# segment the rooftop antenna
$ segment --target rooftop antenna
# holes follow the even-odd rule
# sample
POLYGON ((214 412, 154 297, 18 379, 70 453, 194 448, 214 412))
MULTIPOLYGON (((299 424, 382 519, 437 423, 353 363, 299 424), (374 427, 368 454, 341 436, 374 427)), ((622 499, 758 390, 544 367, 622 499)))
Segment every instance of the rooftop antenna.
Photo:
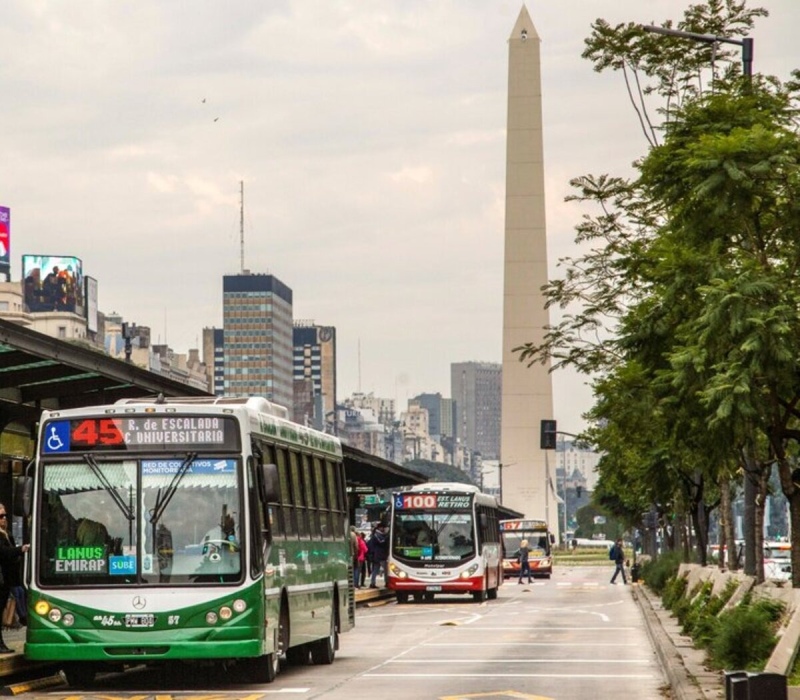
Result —
POLYGON ((241 274, 244 274, 245 269, 244 254, 244 200, 243 179, 240 183, 240 268, 241 274))
POLYGON ((359 337, 358 342, 358 392, 361 393, 361 343, 359 337))

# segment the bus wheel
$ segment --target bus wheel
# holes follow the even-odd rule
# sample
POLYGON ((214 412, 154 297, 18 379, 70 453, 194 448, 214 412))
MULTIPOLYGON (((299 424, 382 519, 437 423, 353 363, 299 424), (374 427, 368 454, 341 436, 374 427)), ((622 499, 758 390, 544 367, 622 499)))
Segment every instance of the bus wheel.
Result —
POLYGON ((289 648, 286 652, 286 657, 288 664, 296 666, 304 666, 309 664, 309 650, 307 645, 304 644, 299 646, 289 648))
POLYGON ((479 591, 472 591, 473 601, 480 603, 484 602, 486 599, 486 590, 481 590, 479 591))
POLYGON ((325 665, 332 664, 334 660, 337 643, 337 633, 336 615, 337 607, 335 599, 331 610, 330 631, 327 637, 311 643, 311 660, 316 665, 325 665))
POLYGON ((409 601, 408 600, 409 597, 407 592, 397 592, 396 595, 396 600, 398 604, 405 604, 409 601))
POLYGON ((91 686, 95 679, 96 673, 96 668, 89 663, 73 662, 64 667, 63 672, 70 687, 81 688, 91 686))
POLYGON ((495 588, 489 589, 487 591, 487 597, 489 600, 493 600, 497 599, 498 595, 498 590, 496 586, 495 588))

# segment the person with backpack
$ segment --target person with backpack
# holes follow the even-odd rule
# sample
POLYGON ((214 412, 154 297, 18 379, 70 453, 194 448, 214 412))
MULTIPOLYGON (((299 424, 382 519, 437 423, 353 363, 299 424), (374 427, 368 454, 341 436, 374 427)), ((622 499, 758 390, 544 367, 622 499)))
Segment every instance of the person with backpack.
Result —
POLYGON ((612 584, 616 584, 616 578, 621 573, 622 575, 623 585, 627 584, 626 574, 624 569, 625 559, 625 555, 622 540, 618 539, 614 545, 613 544, 609 551, 609 559, 615 562, 615 571, 610 582, 612 584))

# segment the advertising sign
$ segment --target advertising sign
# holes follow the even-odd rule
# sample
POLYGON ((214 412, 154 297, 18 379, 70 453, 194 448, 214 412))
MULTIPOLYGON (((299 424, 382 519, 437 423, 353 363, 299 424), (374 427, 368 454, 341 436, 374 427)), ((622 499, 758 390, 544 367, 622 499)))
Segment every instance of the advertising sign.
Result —
POLYGON ((0 206, 0 272, 5 272, 7 276, 10 271, 10 210, 8 207, 0 206))
POLYGON ((53 311, 66 311, 83 314, 84 300, 84 285, 81 260, 74 256, 22 255, 22 273, 24 281, 24 300, 30 312, 53 311))

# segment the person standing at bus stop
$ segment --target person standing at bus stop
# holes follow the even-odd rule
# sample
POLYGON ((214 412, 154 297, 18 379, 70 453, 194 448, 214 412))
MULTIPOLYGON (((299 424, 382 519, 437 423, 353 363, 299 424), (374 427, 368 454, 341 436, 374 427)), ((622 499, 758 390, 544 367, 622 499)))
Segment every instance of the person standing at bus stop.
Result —
MULTIPOLYGON (((20 566, 20 560, 23 554, 29 550, 30 544, 17 546, 8 527, 8 517, 5 506, 0 502, 0 571, 2 575, 2 582, 0 582, 0 612, 5 611, 13 587, 21 585, 20 566)), ((15 653, 4 642, 2 636, 2 627, 0 623, 0 654, 15 653)))
POLYGON ((618 539, 612 547, 610 554, 610 558, 615 562, 615 571, 611 579, 610 583, 615 585, 618 574, 622 574, 623 585, 627 584, 626 576, 624 568, 625 560, 625 554, 622 540, 618 539))
POLYGON ((377 588, 377 577, 380 572, 384 577, 384 583, 386 580, 386 573, 389 550, 388 528, 383 522, 376 526, 371 536, 368 544, 369 552, 373 562, 371 575, 370 588, 377 588))
POLYGON ((527 574, 528 579, 528 583, 532 583, 530 564, 529 560, 530 550, 528 539, 523 539, 520 545, 519 555, 520 571, 518 582, 518 584, 523 584, 523 575, 527 574))

